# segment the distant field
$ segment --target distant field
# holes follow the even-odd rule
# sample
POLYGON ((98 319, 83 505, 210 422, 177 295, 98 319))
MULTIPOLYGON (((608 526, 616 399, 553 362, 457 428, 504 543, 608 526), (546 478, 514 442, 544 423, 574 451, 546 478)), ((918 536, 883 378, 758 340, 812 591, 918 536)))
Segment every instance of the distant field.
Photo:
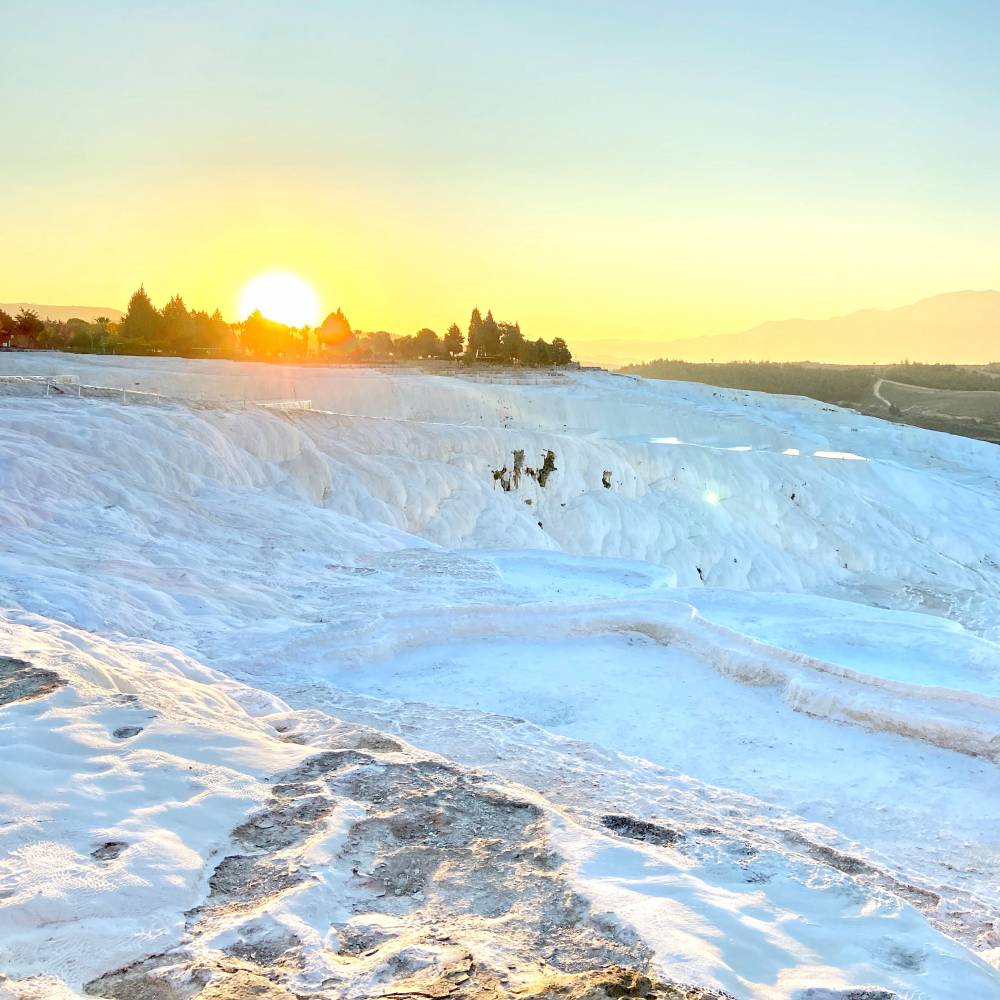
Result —
POLYGON ((880 378, 873 387, 873 396, 887 406, 893 406, 906 415, 918 415, 930 418, 964 419, 974 421, 1000 421, 1000 390, 947 390, 907 384, 880 378))
POLYGON ((895 421, 1000 443, 1000 369, 996 366, 971 366, 906 364, 886 366, 851 366, 799 363, 740 362, 716 364, 662 360, 626 367, 623 371, 649 378, 697 382, 721 387, 790 395, 801 395, 895 421))
POLYGON ((864 411, 898 421, 1000 443, 1000 390, 958 390, 938 389, 908 384, 886 379, 879 379, 872 385, 872 406, 864 411))

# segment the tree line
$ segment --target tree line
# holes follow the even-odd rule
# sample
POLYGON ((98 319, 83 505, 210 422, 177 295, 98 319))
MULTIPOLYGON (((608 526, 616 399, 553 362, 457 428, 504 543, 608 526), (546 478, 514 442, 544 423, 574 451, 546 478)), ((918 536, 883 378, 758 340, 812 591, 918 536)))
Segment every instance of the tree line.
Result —
POLYGON ((524 337, 519 324, 495 320, 490 310, 484 318, 478 308, 472 310, 467 334, 454 322, 442 337, 432 329, 424 328, 413 335, 396 336, 385 331, 357 333, 357 349, 365 359, 375 360, 391 358, 404 360, 437 359, 498 364, 518 364, 532 366, 563 365, 572 362, 572 355, 565 340, 557 336, 550 343, 541 338, 530 340, 524 337))
POLYGON ((130 299, 128 311, 118 322, 103 316, 90 321, 74 317, 65 321, 42 320, 34 310, 22 309, 15 318, 0 309, 0 343, 10 342, 12 346, 86 353, 142 355, 159 354, 187 356, 237 356, 240 352, 238 335, 233 325, 226 322, 217 310, 211 315, 204 311, 188 310, 180 296, 175 296, 160 310, 154 307, 144 289, 140 288, 130 299))
POLYGON ((473 309, 466 334, 453 322, 443 336, 426 327, 411 335, 398 335, 387 331, 355 332, 341 309, 329 314, 319 327, 292 327, 270 319, 256 311, 238 323, 228 323, 217 309, 212 314, 188 308, 179 294, 172 297, 162 309, 157 309, 142 286, 131 297, 125 315, 117 322, 105 317, 59 321, 42 320, 32 310, 22 309, 15 318, 0 309, 0 345, 91 353, 101 353, 295 361, 313 358, 341 363, 388 362, 402 360, 450 360, 457 363, 515 364, 532 366, 565 365, 573 360, 564 338, 528 340, 517 323, 497 322, 489 310, 484 318, 478 309, 473 309))
POLYGON ((15 338, 25 341, 29 346, 33 346, 35 341, 44 333, 46 326, 35 311, 23 307, 15 317, 0 308, 0 344, 12 343, 15 338))

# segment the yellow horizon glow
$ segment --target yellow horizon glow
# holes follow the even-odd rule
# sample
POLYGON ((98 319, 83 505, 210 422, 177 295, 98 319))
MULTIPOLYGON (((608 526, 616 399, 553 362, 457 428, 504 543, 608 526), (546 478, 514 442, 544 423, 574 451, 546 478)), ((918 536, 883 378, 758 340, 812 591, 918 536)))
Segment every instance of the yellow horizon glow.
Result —
POLYGON ((317 294, 310 284, 297 275, 287 272, 272 272, 257 276, 246 283, 240 295, 238 314, 239 320, 243 320, 257 310, 266 318, 292 327, 315 326, 320 322, 320 302, 317 294))
MULTIPOLYGON (((125 188, 120 213, 110 228, 103 200, 52 197, 12 202, 11 228, 31 237, 0 246, 0 301, 124 308, 141 283, 159 308, 179 292, 188 306, 239 319, 241 295, 250 278, 276 272, 304 276, 318 296, 323 314, 340 307, 354 329, 411 333, 426 326, 442 334, 453 321, 466 331, 473 306, 520 325, 528 338, 563 336, 578 359, 608 364, 670 355, 674 339, 743 331, 770 319, 838 317, 860 308, 894 308, 953 289, 996 287, 994 236, 983 219, 963 226, 963 250, 943 259, 928 230, 886 208, 877 215, 881 238, 861 241, 844 226, 835 231, 818 227, 812 240, 806 227, 768 229, 752 205, 691 218, 673 218, 668 227, 641 220, 627 197, 611 205, 592 200, 578 213, 546 191, 565 211, 545 214, 535 191, 516 204, 493 204, 456 184, 448 197, 459 204, 445 211, 431 198, 413 205, 411 196, 378 176, 356 186, 342 180, 351 197, 330 198, 317 177, 301 176, 278 203, 261 199, 261 191, 280 187, 279 174, 234 179, 206 168, 197 185, 179 184, 168 199, 125 188), (78 227, 62 237, 65 253, 51 254, 52 240, 70 214, 78 227), (191 218, 213 238, 191 241, 191 218)), ((798 356, 795 343, 771 360, 798 356)), ((852 360, 871 362, 868 352, 852 360)))
MULTIPOLYGON (((946 4, 861 4, 864 18, 844 17, 840 4, 798 4, 794 18, 739 0, 717 15, 696 4, 591 4, 571 17, 551 4, 258 4, 253 18, 231 0, 175 12, 170 5, 138 4, 129 18, 57 0, 5 5, 7 35, 45 40, 45 46, 6 47, 1 86, 8 134, 25 136, 0 159, 0 301, 123 309, 141 284, 159 308, 178 293, 189 307, 235 318, 247 279, 273 271, 302 275, 316 289, 325 314, 340 307, 355 329, 404 334, 467 325, 473 307, 519 325, 528 339, 563 337, 578 358, 609 363, 672 355, 676 340, 746 331, 769 320, 837 318, 861 309, 894 309, 943 292, 997 288, 1000 235, 995 207, 1000 133, 994 126, 1000 67, 983 16, 960 17, 946 4), (93 66, 98 49, 130 54, 93 66)), ((802 358, 798 340, 778 329, 769 360, 802 358)), ((862 343, 850 360, 871 363, 873 342, 862 343)), ((958 361, 964 336, 941 344, 958 361)))

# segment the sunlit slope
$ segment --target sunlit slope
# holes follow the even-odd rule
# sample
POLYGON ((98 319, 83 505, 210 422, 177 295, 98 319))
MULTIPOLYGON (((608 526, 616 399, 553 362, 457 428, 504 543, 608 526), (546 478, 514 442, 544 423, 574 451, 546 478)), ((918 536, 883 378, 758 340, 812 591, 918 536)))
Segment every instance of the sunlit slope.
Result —
MULTIPOLYGON (((132 647, 153 640, 305 709, 396 732, 418 746, 496 774, 573 806, 587 789, 595 812, 628 812, 694 831, 730 824, 736 837, 764 835, 779 853, 799 855, 916 909, 944 933, 996 960, 1000 904, 997 748, 1000 744, 999 556, 995 531, 1000 469, 992 446, 878 421, 809 401, 618 377, 597 372, 459 377, 392 371, 38 355, 3 359, 8 369, 166 393, 147 402, 77 398, 69 381, 45 398, 44 387, 0 382, 0 603, 132 647), (268 410, 246 400, 311 400, 310 409, 268 410)), ((888 954, 877 954, 878 983, 900 982, 888 954)), ((773 983, 742 991, 762 998, 794 995, 773 983)), ((733 967, 755 984, 753 965, 733 958, 733 967)))
POLYGON ((891 425, 810 401, 587 373, 521 386, 419 374, 140 360, 70 359, 50 356, 17 358, 18 367, 76 372, 84 380, 139 386, 191 397, 310 399, 319 412, 128 407, 75 400, 5 399, 2 430, 8 453, 7 514, 55 555, 69 559, 83 538, 85 559, 97 544, 136 551, 137 534, 175 535, 212 565, 219 558, 250 562, 262 533, 275 536, 266 558, 298 576, 309 573, 299 552, 325 536, 357 538, 359 547, 412 544, 394 531, 447 547, 551 549, 574 554, 648 560, 664 568, 664 580, 684 585, 837 594, 897 607, 945 610, 988 632, 994 621, 989 609, 1000 593, 1000 540, 981 528, 1000 513, 1000 453, 987 444, 891 425))
MULTIPOLYGON (((288 997, 457 996, 455 982, 469 985, 465 995, 547 1000, 555 981, 569 1000, 595 997, 594 985, 652 981, 659 995, 696 995, 714 1000, 736 995, 767 1000, 899 995, 947 1000, 996 995, 998 972, 889 891, 877 871, 828 862, 810 837, 779 828, 764 804, 711 789, 651 766, 637 776, 633 760, 498 718, 469 741, 470 713, 449 712, 444 726, 458 746, 534 767, 516 784, 415 749, 398 737, 317 711, 295 711, 268 693, 239 684, 166 646, 103 639, 30 614, 0 614, 2 710, 3 801, 16 807, 1 828, 0 995, 18 1000, 79 997, 288 997), (641 827, 621 812, 653 810, 668 799, 680 814, 671 827, 641 827)), ((415 735, 435 719, 411 703, 404 711, 415 735)))

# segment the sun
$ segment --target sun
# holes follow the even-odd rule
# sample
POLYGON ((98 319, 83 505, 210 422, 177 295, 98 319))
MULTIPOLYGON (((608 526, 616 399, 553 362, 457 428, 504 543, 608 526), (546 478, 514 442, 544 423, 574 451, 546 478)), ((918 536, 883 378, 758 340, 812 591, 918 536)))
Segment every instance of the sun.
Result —
POLYGON ((267 318, 293 327, 314 326, 320 321, 320 304, 316 292, 305 280, 291 273, 275 272, 258 276, 250 280, 242 290, 239 305, 239 318, 244 319, 256 310, 267 318))

